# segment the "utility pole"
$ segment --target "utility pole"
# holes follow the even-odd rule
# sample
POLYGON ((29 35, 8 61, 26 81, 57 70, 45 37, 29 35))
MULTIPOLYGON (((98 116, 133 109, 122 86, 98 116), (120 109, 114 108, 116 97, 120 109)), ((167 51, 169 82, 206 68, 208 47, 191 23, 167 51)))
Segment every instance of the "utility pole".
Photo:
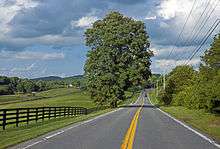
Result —
POLYGON ((158 97, 159 87, 159 81, 157 79, 156 90, 156 97, 158 97))
POLYGON ((166 85, 165 74, 165 70, 163 76, 163 88, 165 91, 166 85))

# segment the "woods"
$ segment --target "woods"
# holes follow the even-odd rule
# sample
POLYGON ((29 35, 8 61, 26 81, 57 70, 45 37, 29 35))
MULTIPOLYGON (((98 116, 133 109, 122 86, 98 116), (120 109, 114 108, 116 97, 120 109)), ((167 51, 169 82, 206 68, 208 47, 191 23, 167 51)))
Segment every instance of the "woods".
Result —
POLYGON ((77 88, 84 89, 84 81, 83 76, 78 77, 78 76, 67 77, 65 78, 60 78, 59 80, 55 80, 51 79, 52 80, 37 79, 24 79, 16 77, 12 77, 0 76, 0 95, 6 95, 20 93, 27 93, 45 91, 51 89, 69 87, 70 83, 72 87, 77 88))

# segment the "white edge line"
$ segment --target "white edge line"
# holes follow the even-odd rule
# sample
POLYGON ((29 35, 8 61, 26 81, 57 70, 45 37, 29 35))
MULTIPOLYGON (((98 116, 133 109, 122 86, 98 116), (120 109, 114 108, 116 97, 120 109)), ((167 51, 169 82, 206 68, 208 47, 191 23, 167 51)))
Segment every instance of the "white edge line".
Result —
MULTIPOLYGON (((205 140, 219 148, 220 148, 220 144, 217 143, 213 140, 207 137, 194 129, 184 123, 177 119, 173 117, 169 114, 160 109, 161 108, 156 107, 156 109, 160 111, 160 112, 164 114, 175 121, 176 122, 189 130, 193 132, 205 140)), ((149 102, 153 105, 149 97, 149 93, 148 96, 147 96, 149 100, 149 102)))
POLYGON ((41 140, 39 141, 37 141, 31 144, 26 146, 27 147, 18 148, 21 149, 26 149, 39 143, 43 141, 41 140))
POLYGON ((63 133, 65 131, 60 131, 58 132, 53 134, 46 137, 44 138, 49 139, 53 137, 63 133))
POLYGON ((22 147, 22 149, 26 149, 42 142, 44 141, 42 140, 46 140, 61 134, 69 130, 84 124, 86 124, 93 121, 105 116, 111 114, 120 110, 124 108, 121 108, 114 110, 103 114, 95 117, 91 119, 81 122, 78 122, 80 123, 74 125, 73 123, 74 126, 69 127, 64 129, 65 130, 60 131, 48 136, 44 137, 39 141, 37 141, 24 147, 22 147))

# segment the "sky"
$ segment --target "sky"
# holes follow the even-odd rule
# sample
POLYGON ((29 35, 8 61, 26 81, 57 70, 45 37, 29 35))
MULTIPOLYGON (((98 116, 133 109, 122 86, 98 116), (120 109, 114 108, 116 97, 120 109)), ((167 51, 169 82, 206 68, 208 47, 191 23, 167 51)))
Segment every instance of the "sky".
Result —
MULTIPOLYGON (((92 25, 96 21, 103 18, 109 11, 117 11, 127 16, 144 22, 149 35, 151 44, 150 48, 154 53, 152 61, 151 69, 153 73, 167 73, 177 65, 184 64, 195 49, 199 46, 202 39, 215 21, 219 18, 220 12, 219 0, 0 0, 0 75, 15 76, 25 78, 34 78, 44 76, 56 76, 65 77, 84 73, 83 69, 86 58, 86 54, 89 49, 84 43, 84 31, 92 25), (193 8, 189 18, 179 39, 178 37, 186 21, 191 8, 193 8), (202 22, 206 22, 205 26, 201 26, 202 22)), ((197 69, 200 63, 200 57, 210 45, 215 34, 219 33, 220 26, 217 28, 201 49, 189 63, 197 69)))

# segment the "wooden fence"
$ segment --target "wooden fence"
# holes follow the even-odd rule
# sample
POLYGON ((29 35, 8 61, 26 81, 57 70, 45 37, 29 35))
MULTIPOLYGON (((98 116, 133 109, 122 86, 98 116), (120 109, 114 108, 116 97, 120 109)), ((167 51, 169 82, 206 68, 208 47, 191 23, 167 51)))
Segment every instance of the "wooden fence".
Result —
POLYGON ((94 111, 98 109, 88 109, 81 107, 39 107, 35 108, 24 108, 6 109, 0 109, 0 127, 1 125, 4 131, 7 125, 15 124, 18 127, 20 123, 24 123, 28 124, 31 121, 36 121, 36 122, 40 120, 43 121, 46 119, 48 119, 60 117, 74 116, 81 115, 85 115, 94 111))

